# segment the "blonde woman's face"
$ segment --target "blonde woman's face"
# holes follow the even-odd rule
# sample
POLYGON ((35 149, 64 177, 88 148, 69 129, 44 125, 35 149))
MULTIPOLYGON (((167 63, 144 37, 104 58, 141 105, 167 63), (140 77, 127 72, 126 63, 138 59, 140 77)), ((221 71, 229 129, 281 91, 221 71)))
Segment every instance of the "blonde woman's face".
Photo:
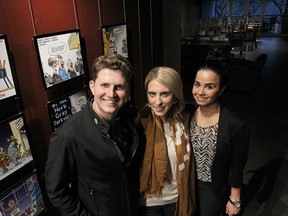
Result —
POLYGON ((175 102, 174 96, 170 90, 165 86, 159 82, 155 80, 153 80, 148 83, 147 90, 147 96, 148 102, 151 108, 151 109, 156 116, 158 116, 164 120, 165 120, 167 116, 169 111, 173 105, 174 100, 175 102))

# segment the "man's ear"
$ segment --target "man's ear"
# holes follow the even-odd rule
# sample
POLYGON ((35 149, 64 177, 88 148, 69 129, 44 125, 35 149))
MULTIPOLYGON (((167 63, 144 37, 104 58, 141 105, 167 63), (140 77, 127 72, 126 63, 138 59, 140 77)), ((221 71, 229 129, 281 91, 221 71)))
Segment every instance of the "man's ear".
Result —
POLYGON ((92 94, 94 95, 94 91, 95 81, 91 80, 89 82, 89 88, 92 94))

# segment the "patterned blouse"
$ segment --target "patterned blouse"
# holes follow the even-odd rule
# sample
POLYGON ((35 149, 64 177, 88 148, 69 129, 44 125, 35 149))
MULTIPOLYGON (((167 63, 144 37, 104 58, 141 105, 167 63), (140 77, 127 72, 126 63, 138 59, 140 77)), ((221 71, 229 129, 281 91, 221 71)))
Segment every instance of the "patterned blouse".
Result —
POLYGON ((191 121, 190 130, 190 139, 193 149, 195 159, 196 163, 197 176, 198 180, 200 180, 204 182, 212 182, 211 172, 212 168, 213 161, 216 153, 216 146, 218 130, 218 123, 212 126, 204 127, 200 127, 196 122, 195 117, 193 117, 191 121))

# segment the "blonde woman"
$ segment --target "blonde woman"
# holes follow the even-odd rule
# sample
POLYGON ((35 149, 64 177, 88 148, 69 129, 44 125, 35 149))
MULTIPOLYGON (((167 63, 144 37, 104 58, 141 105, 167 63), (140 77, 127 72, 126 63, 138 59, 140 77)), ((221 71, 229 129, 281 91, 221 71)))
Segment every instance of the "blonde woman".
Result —
POLYGON ((141 216, 179 216, 193 216, 195 209, 195 204, 194 163, 193 156, 189 141, 188 128, 189 124, 190 114, 184 111, 185 103, 182 90, 183 86, 182 81, 178 73, 170 67, 156 67, 151 70, 146 77, 145 82, 145 89, 147 93, 148 104, 144 107, 140 113, 140 122, 145 135, 145 148, 142 166, 140 172, 140 187, 141 197, 140 202, 141 216))

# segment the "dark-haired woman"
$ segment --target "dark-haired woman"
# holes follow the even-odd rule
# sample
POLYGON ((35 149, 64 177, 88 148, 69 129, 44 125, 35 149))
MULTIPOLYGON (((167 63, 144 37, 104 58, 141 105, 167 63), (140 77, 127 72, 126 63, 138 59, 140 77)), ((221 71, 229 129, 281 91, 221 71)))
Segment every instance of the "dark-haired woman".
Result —
POLYGON ((230 216, 239 214, 241 207, 241 189, 243 174, 243 169, 247 160, 249 139, 247 124, 234 113, 230 111, 219 101, 219 97, 225 89, 225 79, 226 75, 225 70, 221 63, 217 60, 207 60, 197 71, 192 91, 193 96, 197 105, 190 123, 190 138, 196 162, 199 210, 199 215, 204 216, 218 216, 226 213, 230 216))

